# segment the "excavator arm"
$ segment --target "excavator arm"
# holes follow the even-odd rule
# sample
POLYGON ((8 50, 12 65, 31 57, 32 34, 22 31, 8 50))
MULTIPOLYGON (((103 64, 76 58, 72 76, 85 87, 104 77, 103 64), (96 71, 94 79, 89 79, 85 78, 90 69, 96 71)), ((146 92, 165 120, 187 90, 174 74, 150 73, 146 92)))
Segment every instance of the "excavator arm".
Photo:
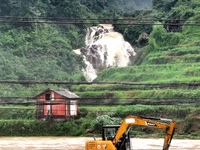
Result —
MULTIPOLYGON (((112 142, 113 142, 114 145, 116 145, 118 141, 119 141, 121 137, 125 132, 126 135, 129 131, 131 126, 136 125, 147 126, 163 129, 167 130, 166 131, 165 137, 164 139, 163 150, 168 150, 172 139, 173 138, 173 134, 175 129, 175 121, 171 120, 170 124, 168 126, 168 124, 155 121, 148 118, 136 116, 127 116, 123 121, 120 127, 116 133, 116 134, 112 142)), ((169 120, 169 119, 165 119, 159 118, 161 119, 154 118, 152 119, 161 120, 165 120, 169 121, 169 120)))
POLYGON ((99 141, 87 141, 86 143, 85 150, 122 150, 127 150, 126 148, 124 149, 123 146, 125 145, 123 145, 125 141, 122 140, 126 140, 125 137, 129 137, 127 136, 131 127, 132 126, 136 125, 152 127, 156 128, 165 129, 166 132, 164 140, 163 149, 164 150, 168 150, 172 139, 175 128, 175 121, 167 119, 165 119, 159 118, 161 119, 154 118, 150 118, 135 116, 129 116, 125 118, 115 134, 115 135, 111 140, 106 138, 99 141), (170 124, 168 124, 160 122, 154 121, 157 120, 170 121, 170 124))

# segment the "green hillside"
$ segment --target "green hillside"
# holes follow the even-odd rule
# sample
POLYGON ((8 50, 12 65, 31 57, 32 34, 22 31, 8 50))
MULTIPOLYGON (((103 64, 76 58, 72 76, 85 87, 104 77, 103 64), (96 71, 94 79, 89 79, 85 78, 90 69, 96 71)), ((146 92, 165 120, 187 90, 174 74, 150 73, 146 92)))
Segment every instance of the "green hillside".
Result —
MULTIPOLYGON (((199 109, 200 101, 199 97, 200 89, 199 85, 200 81, 199 74, 200 76, 200 49, 199 6, 200 2, 196 0, 190 1, 154 1, 154 7, 157 9, 152 12, 151 16, 160 17, 165 17, 164 21, 157 22, 152 26, 152 30, 146 29, 146 33, 149 33, 148 38, 148 43, 136 48, 137 54, 136 56, 132 61, 134 65, 132 66, 120 68, 110 68, 102 70, 98 75, 97 82, 110 82, 119 83, 119 84, 103 86, 104 85, 82 85, 73 89, 78 91, 77 93, 83 97, 92 97, 92 100, 89 99, 81 102, 87 101, 102 104, 113 105, 121 104, 121 107, 110 107, 106 110, 114 110, 118 108, 117 114, 111 114, 114 116, 119 116, 124 117, 130 114, 161 117, 166 117, 173 118, 178 121, 177 131, 180 137, 183 133, 183 137, 187 137, 189 135, 194 135, 198 137, 200 132, 199 119, 200 110, 199 109), (176 25, 178 31, 168 31, 165 24, 169 23, 167 19, 182 19, 185 21, 179 22, 170 22, 176 25)), ((132 34, 128 36, 127 32, 122 32, 127 39, 130 39, 132 34)), ((105 106, 92 109, 94 110, 105 109, 105 106)), ((123 29, 131 30, 127 27, 119 28, 119 32, 123 29)))
POLYGON ((176 19, 185 19, 184 22, 180 23, 180 27, 177 25, 181 30, 177 32, 168 32, 165 27, 165 23, 156 22, 151 31, 148 37, 148 45, 141 48, 136 48, 137 52, 137 56, 133 62, 138 62, 137 65, 124 68, 116 68, 106 69, 99 73, 97 81, 114 81, 145 82, 197 82, 199 81, 198 77, 200 73, 199 63, 200 61, 200 36, 199 19, 200 15, 199 12, 199 8, 200 2, 195 0, 188 2, 178 1, 171 9, 169 12, 160 13, 161 17, 165 15, 171 19, 173 19, 171 15, 176 13, 176 19), (189 13, 186 17, 186 14, 183 16, 184 13, 189 13), (188 12, 192 9, 191 13, 188 12), (181 8, 185 8, 182 11, 181 8), (156 25, 160 23, 162 25, 156 25), (193 24, 195 25, 188 25, 193 24))
MULTIPOLYGON (((177 123, 177 128, 175 133, 175 137, 180 138, 200 138, 199 110, 200 82, 200 31, 199 27, 200 11, 200 4, 199 0, 155 0, 151 1, 147 0, 116 0, 112 2, 105 0, 97 0, 85 1, 77 0, 71 1, 67 0, 61 1, 52 0, 46 1, 28 1, 24 0, 12 1, 4 1, 0 5, 0 14, 1 18, 0 31, 0 80, 13 80, 58 81, 63 82, 65 81, 76 82, 86 81, 81 70, 84 65, 81 58, 73 53, 73 49, 76 49, 84 45, 84 37, 86 32, 86 28, 93 24, 96 25, 100 22, 97 18, 112 18, 116 19, 125 18, 152 18, 152 22, 148 25, 114 25, 115 30, 123 34, 125 39, 135 47, 137 55, 132 60, 132 65, 128 67, 118 68, 108 68, 100 71, 96 80, 96 84, 64 85, 45 84, 41 85, 37 84, 0 84, 1 99, 0 116, 1 136, 46 136, 53 135, 92 136, 101 132, 100 125, 119 123, 126 115, 139 115, 148 117, 169 118, 175 119, 177 123), (67 122, 58 123, 49 121, 45 122, 35 120, 35 107, 33 104, 34 100, 29 98, 48 88, 67 88, 74 92, 82 98, 79 102, 79 116, 67 122), (64 23, 68 18, 97 19, 92 24, 88 24, 92 20, 87 20, 87 22, 82 24, 68 24, 64 23), (114 82, 114 84, 98 84, 98 82, 114 82), (12 102, 12 106, 8 104, 12 102)), ((132 136, 155 137, 162 137, 161 133, 152 129, 134 127, 132 132, 132 136)))

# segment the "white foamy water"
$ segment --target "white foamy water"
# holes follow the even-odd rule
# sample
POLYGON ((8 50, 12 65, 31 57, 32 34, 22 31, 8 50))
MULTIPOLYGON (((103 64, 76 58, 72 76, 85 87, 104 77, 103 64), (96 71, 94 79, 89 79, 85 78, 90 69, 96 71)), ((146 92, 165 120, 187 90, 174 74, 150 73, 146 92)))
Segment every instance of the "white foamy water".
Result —
POLYGON ((136 54, 130 43, 124 40, 123 36, 119 33, 114 31, 112 25, 108 24, 104 25, 101 25, 88 28, 86 36, 85 41, 86 46, 82 48, 75 50, 76 54, 83 55, 85 63, 87 67, 83 69, 84 74, 87 80, 90 81, 94 80, 97 76, 97 70, 99 70, 99 68, 114 67, 115 66, 120 67, 124 67, 129 65, 130 63, 130 56, 135 56, 136 54))

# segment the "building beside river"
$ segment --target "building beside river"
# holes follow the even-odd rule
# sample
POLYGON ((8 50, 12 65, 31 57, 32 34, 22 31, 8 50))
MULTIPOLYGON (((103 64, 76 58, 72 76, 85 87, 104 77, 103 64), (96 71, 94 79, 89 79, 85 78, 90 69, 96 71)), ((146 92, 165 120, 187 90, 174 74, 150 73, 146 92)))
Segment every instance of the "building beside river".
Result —
POLYGON ((36 101, 36 118, 39 119, 46 120, 50 119, 57 120, 67 120, 78 115, 78 102, 79 96, 73 93, 68 90, 64 89, 48 89, 44 91, 35 96, 34 98, 36 101))

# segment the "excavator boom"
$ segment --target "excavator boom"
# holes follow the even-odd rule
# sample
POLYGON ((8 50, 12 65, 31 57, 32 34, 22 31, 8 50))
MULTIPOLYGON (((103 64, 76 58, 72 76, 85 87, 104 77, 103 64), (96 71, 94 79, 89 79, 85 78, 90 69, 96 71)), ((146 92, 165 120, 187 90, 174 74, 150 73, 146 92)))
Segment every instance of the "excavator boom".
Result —
POLYGON ((122 139, 126 140, 126 136, 128 135, 129 131, 132 126, 137 125, 152 127, 156 128, 165 129, 165 135, 163 147, 163 150, 168 150, 173 136, 176 124, 175 121, 167 119, 159 118, 161 119, 150 118, 135 116, 127 116, 123 121, 117 130, 114 137, 108 140, 107 139, 107 138, 100 141, 87 141, 86 144, 86 149, 84 150, 129 150, 124 147, 124 143, 122 139), (170 124, 167 124, 162 122, 154 121, 155 120, 159 120, 170 121, 170 124))
MULTIPOLYGON (((129 132, 130 127, 134 125, 148 126, 151 127, 163 129, 166 129, 166 134, 164 140, 163 150, 168 150, 169 146, 170 146, 171 140, 173 137, 173 135, 175 127, 175 122, 173 121, 171 121, 169 125, 165 123, 159 122, 153 120, 147 119, 149 118, 144 118, 137 116, 129 116, 125 118, 122 123, 116 134, 114 139, 113 142, 114 146, 116 144, 124 133, 129 132)), ((165 119, 159 119, 162 120, 167 120, 165 119)))

